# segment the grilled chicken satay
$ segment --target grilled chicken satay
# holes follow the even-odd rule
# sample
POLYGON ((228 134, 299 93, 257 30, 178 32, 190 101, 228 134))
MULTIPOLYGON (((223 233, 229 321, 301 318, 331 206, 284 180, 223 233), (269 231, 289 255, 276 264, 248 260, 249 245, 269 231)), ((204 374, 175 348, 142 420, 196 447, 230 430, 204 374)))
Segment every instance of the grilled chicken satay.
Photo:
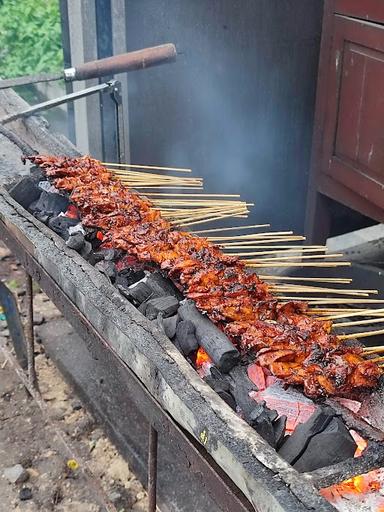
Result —
POLYGON ((254 273, 249 272, 238 258, 226 255, 216 246, 204 239, 185 232, 175 230, 148 201, 118 181, 114 180, 108 171, 97 161, 88 157, 73 158, 37 156, 28 158, 42 168, 56 187, 70 193, 70 198, 81 214, 83 224, 103 230, 103 247, 121 249, 141 262, 155 264, 167 274, 184 294, 195 301, 197 307, 222 329, 241 350, 252 354, 260 365, 268 369, 272 374, 290 384, 301 385, 308 396, 340 395, 345 396, 359 390, 374 388, 381 373, 377 365, 362 358, 360 347, 347 346, 335 335, 331 333, 333 323, 311 317, 306 313, 307 305, 303 302, 292 302, 280 306, 266 284, 254 273))

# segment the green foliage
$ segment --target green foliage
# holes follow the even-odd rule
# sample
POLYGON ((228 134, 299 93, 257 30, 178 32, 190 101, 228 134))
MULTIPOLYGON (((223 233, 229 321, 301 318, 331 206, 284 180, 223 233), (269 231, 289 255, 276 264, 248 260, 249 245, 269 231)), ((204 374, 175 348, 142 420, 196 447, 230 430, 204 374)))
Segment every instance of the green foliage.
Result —
POLYGON ((61 28, 60 23, 59 0, 0 0, 0 76, 4 78, 10 78, 25 74, 55 71, 60 70, 63 66, 63 58, 61 42, 61 28))

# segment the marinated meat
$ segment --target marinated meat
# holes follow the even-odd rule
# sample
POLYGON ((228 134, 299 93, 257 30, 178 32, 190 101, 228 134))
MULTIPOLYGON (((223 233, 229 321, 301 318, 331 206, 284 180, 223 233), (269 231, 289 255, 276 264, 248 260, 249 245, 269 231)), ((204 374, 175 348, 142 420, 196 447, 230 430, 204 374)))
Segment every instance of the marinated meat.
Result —
POLYGON ((306 394, 311 397, 330 395, 347 396, 353 392, 376 387, 381 371, 377 365, 364 359, 358 345, 345 344, 332 332, 332 323, 307 315, 307 304, 303 302, 292 302, 280 305, 265 283, 254 273, 248 271, 243 263, 237 258, 226 255, 216 246, 205 239, 186 232, 175 230, 147 200, 114 178, 101 163, 89 157, 75 158, 44 156, 27 157, 43 169, 48 177, 57 188, 68 192, 72 203, 77 207, 85 226, 96 227, 104 233, 102 247, 120 249, 143 264, 150 263, 163 270, 184 294, 195 301, 197 308, 217 324, 242 351, 253 355, 258 364, 266 368, 275 376, 290 384, 302 386, 306 394))

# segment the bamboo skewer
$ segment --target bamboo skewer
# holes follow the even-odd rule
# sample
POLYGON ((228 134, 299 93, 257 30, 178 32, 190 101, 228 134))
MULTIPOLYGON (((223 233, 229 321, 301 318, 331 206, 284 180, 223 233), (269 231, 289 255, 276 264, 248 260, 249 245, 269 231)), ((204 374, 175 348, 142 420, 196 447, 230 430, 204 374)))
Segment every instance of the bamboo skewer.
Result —
MULTIPOLYGON (((306 312, 310 315, 317 316, 323 316, 323 317, 331 315, 338 314, 341 312, 345 312, 346 314, 351 311, 351 308, 333 308, 329 307, 331 308, 308 308, 306 312)), ((362 309, 355 309, 355 308, 352 310, 361 312, 360 316, 364 316, 364 311, 368 310, 366 309, 368 308, 362 309)), ((330 320, 330 318, 322 318, 322 320, 330 320)))
POLYGON ((312 305, 317 304, 321 305, 324 304, 380 304, 384 303, 384 299, 374 299, 358 298, 354 299, 346 298, 329 298, 307 297, 299 297, 283 296, 279 296, 279 301, 291 301, 289 300, 303 301, 307 302, 312 305))
POLYGON ((287 268, 294 267, 316 267, 327 268, 327 267, 331 268, 343 266, 349 266, 352 264, 349 262, 304 262, 298 263, 300 262, 282 263, 270 263, 251 263, 246 265, 253 268, 266 268, 283 267, 287 268))
POLYGON ((191 200, 151 200, 151 204, 161 207, 168 208, 193 207, 211 207, 216 206, 239 205, 251 205, 250 203, 246 203, 241 201, 227 200, 195 200, 189 199, 191 200))
MULTIPOLYGON (((268 234, 266 237, 260 236, 253 240, 249 240, 228 242, 222 243, 214 241, 216 243, 221 246, 226 248, 241 247, 246 246, 248 247, 254 244, 259 245, 257 244, 273 243, 283 241, 301 241, 305 240, 305 237, 298 235, 272 235, 268 234)), ((263 235, 260 232, 259 235, 263 235)), ((302 247, 299 244, 298 247, 302 247)))
POLYGON ((384 356, 380 356, 378 357, 368 359, 370 358, 366 359, 370 362, 375 363, 384 362, 384 356))
POLYGON ((177 190, 186 189, 184 190, 191 189, 203 189, 203 187, 201 186, 192 186, 194 185, 186 186, 161 186, 153 185, 153 184, 149 186, 148 185, 144 186, 135 186, 131 188, 142 190, 141 189, 149 190, 147 189, 162 189, 173 190, 177 190))
POLYGON ((271 244, 284 242, 288 242, 303 241, 303 236, 290 235, 288 236, 277 236, 276 238, 268 237, 253 240, 253 241, 242 242, 232 243, 225 243, 223 244, 219 242, 212 242, 218 245, 224 249, 258 249, 260 246, 262 249, 265 244, 271 244))
POLYGON ((364 325, 368 325, 376 323, 384 323, 384 316, 380 318, 373 318, 365 320, 362 320, 347 322, 334 323, 333 326, 335 328, 348 327, 364 325))
POLYGON ((384 346, 375 346, 373 347, 365 347, 364 346, 363 351, 365 355, 369 355, 371 353, 384 353, 384 346))
MULTIPOLYGON (((282 245, 276 246, 278 245, 267 245, 261 244, 263 245, 249 246, 232 246, 228 247, 219 245, 225 248, 226 251, 234 249, 238 249, 251 250, 255 248, 260 249, 258 250, 265 249, 272 250, 277 253, 284 252, 288 249, 291 250, 288 252, 324 252, 323 248, 319 246, 302 246, 282 245), (300 249, 296 249, 297 246, 300 249)), ((277 278, 281 276, 268 276, 272 277, 277 278)), ((248 254, 250 253, 244 252, 243 254, 248 254)))
POLYGON ((338 338, 343 340, 352 339, 356 339, 384 334, 384 328, 380 330, 363 332, 361 333, 347 334, 338 336, 338 338))
POLYGON ((236 217, 247 217, 247 215, 242 215, 235 212, 233 213, 234 212, 231 213, 223 214, 211 217, 206 217, 203 219, 195 220, 190 222, 186 222, 177 224, 178 226, 183 227, 194 225, 207 222, 212 222, 217 220, 221 220, 225 218, 236 217))
POLYGON ((162 176, 153 174, 139 175, 133 173, 118 174, 120 173, 113 173, 113 176, 117 178, 123 182, 144 182, 149 181, 164 182, 187 183, 196 183, 203 184, 202 178, 188 178, 172 176, 162 176))
MULTIPOLYGON (((202 217, 210 216, 218 214, 237 213, 248 213, 247 208, 243 206, 239 206, 239 207, 205 208, 196 211, 191 213, 182 213, 184 212, 179 213, 180 218, 186 217, 190 219, 190 220, 194 220, 198 219, 202 217)), ((169 213, 170 216, 174 215, 173 213, 169 213)))
POLYGON ((150 177, 161 179, 163 179, 198 180, 202 181, 203 178, 199 177, 188 177, 176 176, 164 174, 158 174, 158 173, 138 171, 122 169, 106 169, 115 175, 124 176, 134 176, 140 179, 146 179, 150 177))
POLYGON ((207 194, 201 193, 197 194, 193 194, 185 193, 187 194, 179 193, 181 194, 175 193, 149 193, 151 194, 146 194, 147 196, 154 197, 174 197, 193 198, 209 197, 210 198, 214 197, 231 198, 240 198, 240 195, 236 194, 207 194))
POLYGON ((222 241, 241 240, 249 241, 254 238, 258 238, 256 239, 267 237, 271 237, 293 235, 293 231, 281 231, 279 232, 272 232, 258 233, 242 235, 235 236, 213 237, 207 237, 208 241, 218 242, 222 241))
POLYGON ((185 217, 187 218, 198 217, 202 215, 208 215, 212 213, 225 213, 231 211, 242 211, 248 214, 248 208, 244 205, 237 205, 233 206, 220 206, 210 207, 182 209, 166 208, 155 208, 163 213, 164 217, 178 217, 182 218, 185 217))
MULTIPOLYGON (((322 253, 325 251, 323 249, 309 248, 304 247, 300 250, 292 249, 281 249, 281 246, 276 249, 264 250, 265 251, 246 252, 240 252, 228 253, 229 255, 234 256, 255 256, 276 255, 281 254, 281 255, 297 253, 300 253, 296 258, 302 258, 301 253, 322 253)), ((327 255, 320 255, 317 257, 323 257, 327 255)), ((263 246, 262 249, 266 249, 263 246)), ((228 249, 225 250, 228 251, 228 249)))
POLYGON ((284 287, 272 286, 270 287, 274 292, 281 293, 287 292, 296 293, 316 293, 325 294, 346 295, 368 297, 372 294, 369 292, 375 293, 379 293, 375 290, 371 290, 367 291, 362 290, 329 288, 313 287, 284 287))
POLYGON ((339 258, 343 256, 343 254, 335 254, 319 254, 303 255, 299 255, 295 256, 293 255, 277 257, 265 257, 258 259, 252 258, 243 260, 252 263, 275 261, 283 261, 311 259, 339 258))
POLYGON ((298 277, 274 275, 259 275, 260 279, 268 281, 292 281, 315 282, 329 283, 342 284, 348 284, 352 282, 352 279, 348 278, 336 278, 302 277, 298 277))
POLYGON ((375 309, 361 309, 357 311, 347 312, 343 315, 342 313, 330 316, 328 318, 324 318, 327 320, 331 320, 357 317, 360 316, 375 316, 384 314, 384 308, 379 308, 375 309))
POLYGON ((170 171, 186 172, 188 173, 192 172, 192 169, 188 168, 176 167, 166 167, 150 165, 132 164, 120 163, 102 162, 102 165, 106 166, 115 167, 149 169, 157 170, 170 171))
POLYGON ((197 231, 193 231, 194 234, 201 234, 219 232, 237 230, 244 230, 253 228, 257 228, 270 227, 270 224, 256 224, 258 225, 238 226, 233 227, 215 228, 197 231))

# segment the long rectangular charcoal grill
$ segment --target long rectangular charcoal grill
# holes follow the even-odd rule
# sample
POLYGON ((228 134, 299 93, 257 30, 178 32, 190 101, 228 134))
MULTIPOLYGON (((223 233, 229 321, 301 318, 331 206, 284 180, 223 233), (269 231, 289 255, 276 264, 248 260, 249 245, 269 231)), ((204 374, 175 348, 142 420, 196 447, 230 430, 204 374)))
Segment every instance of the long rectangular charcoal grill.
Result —
MULTIPOLYGON (((159 483, 158 494, 160 508, 167 510, 188 510, 327 511, 335 508, 317 491, 384 466, 384 433, 339 403, 329 398, 326 403, 335 409, 349 429, 356 430, 369 445, 362 455, 321 469, 299 473, 289 464, 250 426, 235 413, 198 375, 175 346, 96 269, 66 245, 61 238, 17 203, 3 187, 0 192, 0 236, 26 269, 62 312, 83 340, 79 345, 70 347, 71 354, 65 353, 65 340, 61 341, 62 347, 49 347, 55 359, 55 352, 63 370, 105 425, 116 443, 127 456, 142 479, 146 476, 144 461, 147 450, 142 430, 147 427, 150 434, 150 472, 157 463, 159 483), (89 387, 79 376, 86 370, 80 365, 88 361, 96 375, 102 375, 99 382, 101 390, 89 387), (127 411, 123 408, 129 409, 132 425, 127 425, 127 411), (137 448, 131 446, 132 436, 136 436, 137 448), (85 347, 87 356, 81 357, 85 347)), ((74 154, 74 148, 57 140, 33 119, 26 122, 40 151, 52 154, 74 154)), ((374 423, 379 424, 383 393, 380 387, 372 398, 370 413, 374 423)), ((150 494, 153 498, 155 487, 151 478, 150 494)), ((10 97, 8 93, 2 93, 3 100, 10 97)), ((15 151, 15 163, 19 155, 15 151)))

